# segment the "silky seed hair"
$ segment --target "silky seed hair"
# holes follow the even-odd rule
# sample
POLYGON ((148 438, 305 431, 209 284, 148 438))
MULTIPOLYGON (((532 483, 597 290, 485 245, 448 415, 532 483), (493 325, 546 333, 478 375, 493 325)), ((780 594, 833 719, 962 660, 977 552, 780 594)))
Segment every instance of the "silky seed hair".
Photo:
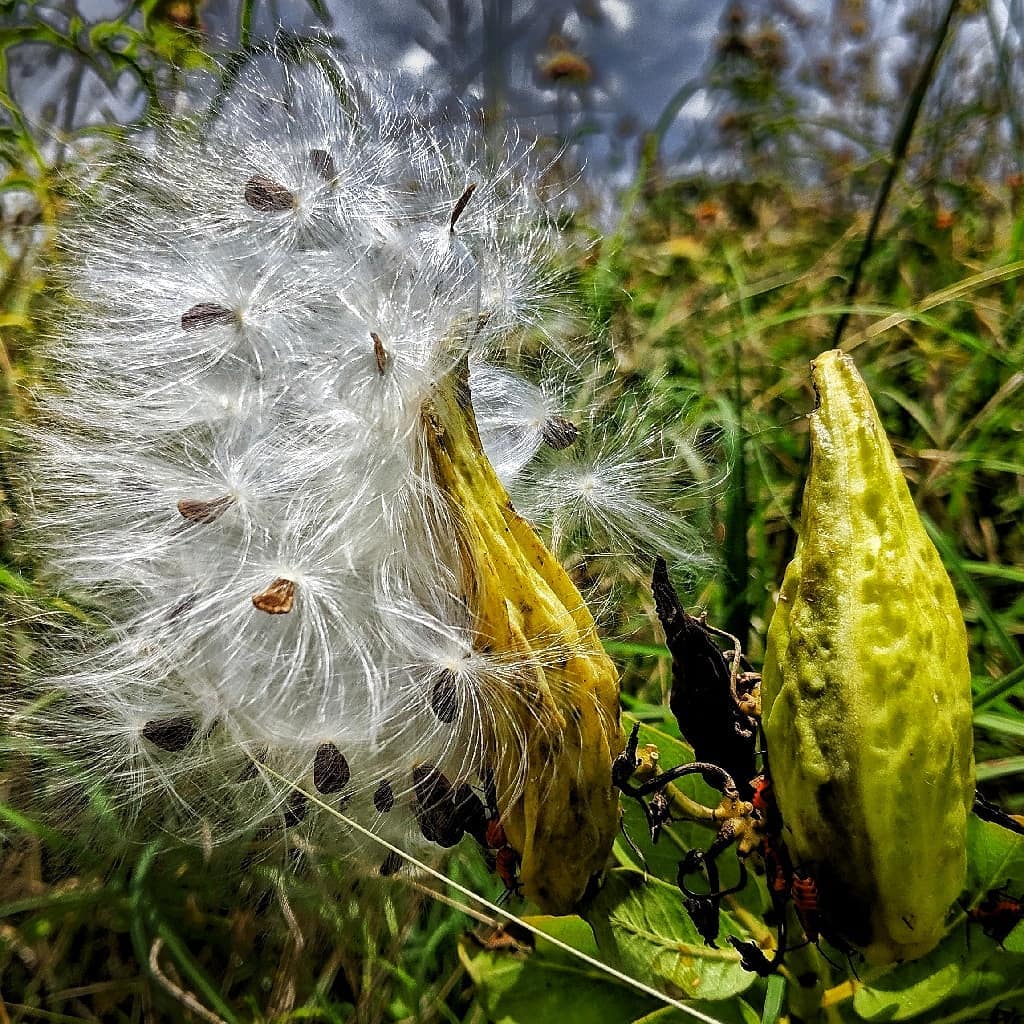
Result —
MULTIPOLYGON (((570 531, 577 545, 591 528, 604 553, 646 559, 661 550, 689 559, 667 481, 679 479, 664 452, 627 451, 635 437, 608 438, 590 400, 611 380, 601 343, 567 314, 555 236, 525 150, 513 137, 499 160, 466 124, 432 125, 381 78, 356 73, 319 51, 314 62, 269 53, 253 61, 216 112, 159 124, 102 156, 90 152, 74 219, 63 238, 67 301, 31 434, 32 530, 66 592, 92 609, 92 625, 72 644, 55 642, 37 684, 43 699, 9 708, 9 734, 59 766, 49 777, 68 794, 103 790, 130 818, 152 812, 166 828, 215 840, 274 828, 345 840, 334 817, 319 815, 301 791, 316 795, 402 848, 419 854, 453 845, 465 832, 481 835, 487 735, 511 737, 519 782, 526 778, 524 722, 536 713, 520 682, 572 654, 543 643, 531 664, 479 645, 462 593, 457 511, 437 492, 425 448, 423 409, 441 380, 466 360, 482 444, 514 501, 559 545, 570 531)), ((398 867, 369 848, 368 866, 386 876, 398 867)))

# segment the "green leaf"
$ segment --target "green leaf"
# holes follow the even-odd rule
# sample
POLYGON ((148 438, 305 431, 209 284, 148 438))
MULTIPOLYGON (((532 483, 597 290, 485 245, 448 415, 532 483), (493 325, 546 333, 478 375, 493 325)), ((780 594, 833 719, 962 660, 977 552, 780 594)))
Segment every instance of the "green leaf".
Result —
MULTIPOLYGON (((527 953, 481 949, 473 940, 463 937, 459 944, 459 957, 476 986, 477 997, 489 1020, 502 1024, 606 1024, 610 1021, 631 1021, 658 1008, 655 1000, 627 987, 605 973, 538 939, 536 951, 527 953)), ((530 917, 527 921, 555 937, 592 956, 600 956, 590 928, 581 918, 530 917)))
POLYGON ((940 1005, 956 991, 966 973, 970 972, 983 957, 976 952, 973 959, 968 959, 962 930, 955 940, 948 939, 924 958, 898 966, 870 984, 858 989, 854 998, 854 1007, 857 1014, 865 1020, 895 1021, 911 1019, 940 1005))
POLYGON ((983 821, 972 814, 968 824, 968 872, 967 889, 980 897, 984 892, 1010 884, 1024 888, 1024 837, 1013 833, 994 823, 983 821))
POLYGON ((586 909, 585 916, 593 928, 603 954, 624 971, 653 986, 678 990, 688 997, 712 1000, 726 999, 746 990, 755 977, 741 968, 739 955, 728 943, 728 935, 745 936, 724 913, 721 918, 722 926, 718 950, 705 945, 682 904, 682 895, 677 887, 628 869, 618 869, 611 872, 604 886, 586 909))

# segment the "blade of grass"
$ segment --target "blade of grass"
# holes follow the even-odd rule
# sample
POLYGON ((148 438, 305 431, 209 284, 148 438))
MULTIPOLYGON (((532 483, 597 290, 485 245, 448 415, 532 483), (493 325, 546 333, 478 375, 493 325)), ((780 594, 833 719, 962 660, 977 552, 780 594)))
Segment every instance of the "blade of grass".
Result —
POLYGON ((976 778, 978 782, 988 781, 1010 775, 1024 775, 1024 756, 1016 756, 983 762, 977 765, 976 772, 976 778))
POLYGON ((847 352, 851 351, 863 343, 890 329, 910 320, 916 319, 933 308, 966 297, 974 291, 995 284, 1011 280, 1024 275, 1024 260, 1018 260, 1003 266, 987 270, 967 278, 927 296, 915 306, 895 312, 870 326, 845 347, 847 352))
POLYGON ((0 804, 0 818, 21 831, 57 845, 63 845, 63 838, 59 832, 37 822, 4 804, 0 804))
POLYGON ((1013 717, 992 712, 975 713, 974 722, 976 726, 1005 734, 1009 736, 1024 738, 1024 717, 1013 717))
POLYGON ((999 579, 1012 583, 1024 584, 1024 568, 1002 565, 990 562, 970 561, 963 561, 962 565, 965 571, 973 575, 999 579))
POLYGON ((1024 666, 1024 656, 1015 642, 1006 631, 989 605, 981 591, 964 567, 958 551, 945 535, 926 514, 921 513, 922 520, 930 537, 938 550, 943 561, 963 591, 975 605, 979 617, 993 636, 997 644, 1013 666, 1024 666))
POLYGON ((145 884, 149 871, 160 851, 160 846, 154 842, 145 847, 136 864, 130 884, 130 902, 132 910, 130 932, 139 964, 150 963, 151 942, 145 926, 149 925, 153 933, 162 940, 165 947, 184 974, 228 1024, 238 1024, 238 1020, 231 1008, 222 998, 212 982, 191 955, 180 938, 161 917, 149 898, 150 894, 145 884))
MULTIPOLYGON (((734 448, 728 486, 725 531, 725 568, 732 593, 725 598, 725 630, 739 639, 742 647, 747 648, 752 610, 749 598, 750 564, 748 544, 749 522, 749 506, 743 390, 741 338, 737 337, 731 347, 733 397, 732 401, 736 427, 734 448)), ((751 303, 746 294, 746 278, 736 254, 731 248, 726 248, 725 257, 739 297, 739 306, 745 337, 752 340, 756 337, 751 303)))
POLYGON ((1024 682, 1024 664, 1015 669, 976 694, 973 703, 976 710, 980 709, 994 702, 1024 682))
POLYGON ((667 658, 671 655, 665 646, 636 642, 608 640, 603 640, 602 643, 605 650, 609 655, 623 657, 637 656, 659 658, 667 658))
POLYGON ((150 913, 156 922, 156 933, 183 973, 211 1007, 229 1024, 238 1024, 238 1019, 231 1008, 223 999, 212 981, 190 954, 186 945, 174 931, 150 909, 150 913))
MULTIPOLYGON (((58 908, 62 909, 71 907, 77 904, 89 902, 95 900, 100 893, 99 887, 93 887, 68 892, 52 893, 10 902, 0 906, 0 919, 23 913, 58 908)), ((105 892, 104 898, 109 900, 109 892, 105 892)))
POLYGON ((768 980, 762 1017, 762 1024, 773 1024, 782 1017, 786 983, 784 977, 779 974, 772 974, 768 980))

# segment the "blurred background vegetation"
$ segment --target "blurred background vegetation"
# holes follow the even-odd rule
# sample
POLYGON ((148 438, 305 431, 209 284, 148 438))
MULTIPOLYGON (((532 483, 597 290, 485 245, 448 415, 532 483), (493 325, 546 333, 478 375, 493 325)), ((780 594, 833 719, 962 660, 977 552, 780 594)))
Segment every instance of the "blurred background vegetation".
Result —
MULTIPOLYGON (((1024 4, 1017 0, 957 3, 947 32, 940 32, 947 3, 757 0, 715 6, 681 2, 441 0, 381 4, 374 20, 341 4, 144 0, 67 5, 3 1, 0 14, 0 682, 15 689, 36 645, 67 616, 82 615, 44 580, 18 522, 30 497, 14 486, 20 454, 11 424, 27 417, 57 296, 47 279, 74 169, 107 135, 181 104, 186 82, 212 95, 269 38, 310 41, 366 59, 366 38, 435 97, 438 116, 462 102, 490 129, 512 123, 559 159, 552 173, 573 184, 566 230, 577 242, 579 292, 596 330, 609 333, 621 374, 649 386, 666 417, 684 411, 695 473, 710 485, 693 512, 716 557, 708 572, 680 581, 684 600, 742 639, 757 662, 783 569, 792 551, 807 449, 808 360, 834 343, 837 323, 874 395, 915 497, 958 590, 969 629, 976 694, 979 777, 984 792, 1011 810, 1024 811, 1024 532, 1024 53, 1024 4), (652 35, 674 24, 685 34, 689 68, 676 61, 671 30, 654 54, 652 35), (928 86, 912 125, 905 117, 916 84, 928 86), (879 228, 869 250, 864 243, 876 208, 879 228), (892 170, 893 188, 878 208, 880 189, 892 170), (849 285, 859 260, 864 264, 855 295, 849 285), (941 37, 935 68, 920 75, 941 37)), ((278 868, 254 865, 241 850, 181 850, 166 839, 138 845, 101 826, 87 837, 65 835, 26 810, 43 765, 10 755, 0 777, 0 1021, 485 1021, 458 936, 487 925, 413 891, 370 891, 327 854, 296 848, 278 868)), ((616 623, 609 649, 621 660, 630 708, 663 704, 669 670, 648 598, 638 586, 634 615, 616 623)), ((496 895, 496 882, 477 865, 455 863, 452 868, 472 887, 496 895)))

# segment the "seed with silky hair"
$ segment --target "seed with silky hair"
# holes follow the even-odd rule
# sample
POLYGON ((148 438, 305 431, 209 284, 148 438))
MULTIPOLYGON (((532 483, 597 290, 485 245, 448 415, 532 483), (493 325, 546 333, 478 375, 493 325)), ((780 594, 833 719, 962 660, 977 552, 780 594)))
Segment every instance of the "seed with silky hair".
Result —
POLYGON ((263 175, 254 175, 247 182, 244 195, 246 203, 252 208, 261 212, 282 212, 292 209, 295 205, 295 197, 293 193, 281 184, 263 175))
POLYGON ((335 744, 327 742, 319 745, 315 754, 313 770, 313 780, 316 788, 320 793, 327 794, 339 792, 348 784, 351 776, 350 768, 347 760, 335 744))
POLYGON ((381 813, 388 813, 393 809, 395 802, 395 798, 391 784, 386 780, 382 780, 377 787, 373 796, 373 804, 377 811, 381 813))
POLYGON ((392 850, 385 858, 379 869, 379 873, 381 877, 388 877, 393 875, 401 869, 404 860, 400 856, 392 850))
POLYGON ((297 791, 292 793, 284 809, 284 823, 286 827, 292 827, 302 822, 307 816, 309 804, 307 795, 301 791, 297 791))
POLYGON ((454 673, 450 670, 446 669, 435 683, 432 689, 430 700, 431 707, 438 720, 445 724, 452 724, 457 717, 459 709, 458 692, 458 685, 454 673))
POLYGON ((556 416, 548 419, 541 430, 544 443, 550 448, 557 451, 564 450, 572 445, 578 437, 579 431, 576 425, 567 419, 556 416))
POLYGON ((174 718, 152 720, 146 723, 142 730, 142 736, 157 747, 170 752, 179 752, 190 744, 198 731, 196 723, 190 718, 186 716, 179 716, 174 718))
POLYGON ((227 495, 209 500, 188 498, 179 500, 177 504, 177 509, 181 516, 188 521, 195 524, 209 524, 215 522, 229 508, 233 501, 232 496, 227 495))
POLYGON ((184 331, 193 332, 219 325, 229 325, 237 322, 238 318, 235 311, 214 302, 201 302, 188 309, 181 317, 181 327, 184 331))
POLYGON ((263 591, 255 595, 251 599, 255 608, 268 614, 285 614, 291 611, 294 605, 296 586, 293 581, 283 578, 277 578, 263 591))

